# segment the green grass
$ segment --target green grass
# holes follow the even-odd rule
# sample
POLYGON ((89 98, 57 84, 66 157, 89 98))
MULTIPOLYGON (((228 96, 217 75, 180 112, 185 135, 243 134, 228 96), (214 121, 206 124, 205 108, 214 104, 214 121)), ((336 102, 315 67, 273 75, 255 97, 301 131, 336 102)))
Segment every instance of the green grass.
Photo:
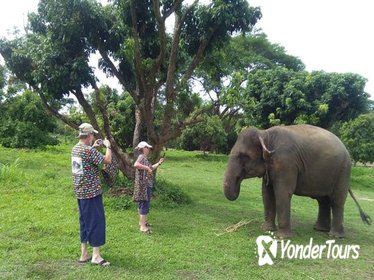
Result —
MULTIPOLYGON (((178 187, 191 198, 191 203, 166 208, 161 199, 156 197, 152 202, 150 220, 154 225, 154 235, 148 236, 139 233, 136 206, 132 201, 128 210, 106 191, 104 198, 107 222, 107 243, 102 249, 103 256, 113 264, 110 268, 95 267, 89 264, 79 265, 76 261, 79 256, 79 231, 77 205, 72 188, 70 160, 70 146, 66 145, 41 151, 17 150, 0 148, 0 162, 18 176, 12 175, 11 180, 0 176, 0 279, 197 279, 374 279, 374 227, 365 226, 361 221, 357 210, 351 198, 347 199, 345 214, 346 239, 336 241, 340 244, 360 244, 360 257, 356 260, 334 260, 330 259, 312 260, 276 260, 273 266, 258 267, 255 238, 263 233, 260 229, 263 219, 263 209, 261 195, 261 180, 251 179, 243 182, 239 199, 233 202, 226 200, 223 194, 222 183, 227 157, 222 155, 211 155, 205 157, 197 153, 177 151, 167 151, 167 159, 158 172, 158 177, 178 187), (226 228, 243 220, 251 222, 231 233, 222 234, 226 228)), ((306 245, 312 236, 315 244, 323 244, 329 237, 312 229, 317 213, 317 203, 312 199, 294 196, 292 202, 293 243, 306 245)), ((353 171, 352 188, 363 209, 374 218, 374 168, 356 167, 353 171)))

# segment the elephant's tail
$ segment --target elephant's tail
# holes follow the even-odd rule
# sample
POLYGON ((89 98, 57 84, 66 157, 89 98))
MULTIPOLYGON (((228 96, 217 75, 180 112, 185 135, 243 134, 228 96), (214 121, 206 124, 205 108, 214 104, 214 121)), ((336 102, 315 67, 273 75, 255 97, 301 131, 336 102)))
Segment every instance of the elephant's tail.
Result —
POLYGON ((349 189, 349 193, 353 199, 357 206, 359 210, 360 215, 363 222, 368 225, 371 225, 372 220, 370 216, 365 213, 360 206, 358 202, 354 196, 351 190, 352 189, 349 189))

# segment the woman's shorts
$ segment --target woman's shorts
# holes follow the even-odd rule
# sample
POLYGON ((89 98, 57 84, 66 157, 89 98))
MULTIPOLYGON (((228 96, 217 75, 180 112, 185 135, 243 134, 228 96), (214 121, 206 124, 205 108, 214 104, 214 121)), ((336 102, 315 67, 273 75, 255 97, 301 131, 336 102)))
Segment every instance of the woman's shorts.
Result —
POLYGON ((152 189, 153 188, 149 187, 147 189, 147 194, 148 200, 146 201, 140 201, 138 202, 138 206, 139 214, 142 215, 147 215, 149 212, 150 208, 150 204, 152 189))

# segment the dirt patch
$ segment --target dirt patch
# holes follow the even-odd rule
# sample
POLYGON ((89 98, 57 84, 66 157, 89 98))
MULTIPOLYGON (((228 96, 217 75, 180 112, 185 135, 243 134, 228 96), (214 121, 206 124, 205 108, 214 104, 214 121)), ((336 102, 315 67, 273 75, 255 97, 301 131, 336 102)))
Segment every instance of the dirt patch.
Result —
POLYGON ((359 197, 356 199, 364 201, 374 202, 374 199, 363 197, 359 197))
POLYGON ((133 196, 133 188, 112 188, 108 193, 109 195, 117 197, 124 196, 133 196))

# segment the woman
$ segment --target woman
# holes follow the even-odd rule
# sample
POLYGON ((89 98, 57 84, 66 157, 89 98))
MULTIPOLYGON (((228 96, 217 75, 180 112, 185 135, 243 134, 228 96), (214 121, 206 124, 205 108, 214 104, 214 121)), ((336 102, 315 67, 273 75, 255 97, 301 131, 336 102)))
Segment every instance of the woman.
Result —
POLYGON ((138 202, 139 224, 141 233, 150 234, 153 232, 149 229, 150 225, 147 220, 147 214, 149 213, 151 196, 153 184, 153 172, 161 165, 164 160, 162 157, 157 163, 153 165, 149 162, 148 157, 150 153, 152 146, 145 142, 146 141, 142 141, 137 145, 136 149, 140 151, 140 154, 137 159, 134 165, 135 169, 135 178, 134 197, 134 201, 138 202))

